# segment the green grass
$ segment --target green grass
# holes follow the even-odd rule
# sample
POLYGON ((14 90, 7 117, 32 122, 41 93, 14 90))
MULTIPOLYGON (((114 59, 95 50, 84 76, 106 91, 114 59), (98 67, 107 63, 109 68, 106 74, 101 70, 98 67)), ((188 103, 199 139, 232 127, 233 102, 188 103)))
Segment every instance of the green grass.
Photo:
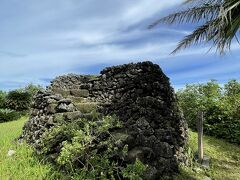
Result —
MULTIPOLYGON (((184 179, 182 180, 191 179, 197 179, 201 180, 205 178, 207 176, 211 178, 211 179, 222 180, 240 180, 240 146, 238 145, 231 144, 223 140, 217 139, 213 137, 205 136, 204 137, 204 155, 206 155, 211 158, 210 159, 210 168, 208 169, 204 169, 200 167, 197 163, 194 163, 194 167, 189 168, 183 167, 182 166, 181 173, 183 173, 175 178, 178 179, 184 179), (195 168, 201 168, 199 172, 193 171, 193 169, 197 169, 195 168)), ((197 133, 195 132, 191 132, 190 130, 190 134, 189 145, 194 153, 197 153, 197 133)))
MULTIPOLYGON (((27 119, 27 117, 23 117, 16 121, 9 122, 5 123, 0 123, 0 180, 5 180, 11 179, 15 180, 44 179, 54 179, 55 175, 61 175, 57 172, 53 168, 50 164, 43 163, 38 159, 32 155, 33 149, 25 144, 20 145, 16 143, 15 139, 21 134, 21 130, 24 123, 27 119), (16 151, 14 155, 10 157, 7 156, 7 154, 10 149, 16 151)), ((175 177, 175 179, 183 180, 187 180, 196 179, 203 180, 207 176, 212 179, 221 180, 240 180, 240 146, 228 143, 222 140, 207 136, 204 136, 204 148, 205 154, 211 158, 210 169, 206 170, 200 168, 195 162, 193 167, 181 167, 181 174, 175 177), (195 172, 196 167, 199 168, 199 172, 195 172)), ((197 133, 194 132, 190 132, 190 138, 189 145, 194 153, 197 151, 197 133)))
POLYGON ((0 123, 0 180, 10 179, 17 180, 38 179, 42 179, 52 170, 50 165, 43 164, 32 155, 32 151, 33 152, 31 148, 25 144, 20 145, 14 140, 21 134, 21 130, 24 124, 28 117, 23 117, 18 120, 5 123, 0 123), (14 155, 10 157, 7 156, 7 154, 10 149, 16 151, 14 155))

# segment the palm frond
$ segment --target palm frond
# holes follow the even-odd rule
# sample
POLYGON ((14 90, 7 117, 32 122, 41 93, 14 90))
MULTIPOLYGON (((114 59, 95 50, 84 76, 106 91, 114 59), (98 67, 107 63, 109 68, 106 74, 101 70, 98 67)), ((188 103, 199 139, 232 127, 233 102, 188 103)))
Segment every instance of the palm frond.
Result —
POLYGON ((217 47, 218 51, 223 55, 226 50, 230 50, 231 43, 234 38, 238 38, 236 37, 236 33, 239 31, 240 25, 240 4, 239 0, 226 0, 224 3, 223 8, 220 14, 219 15, 219 19, 221 19, 221 21, 218 25, 218 34, 213 38, 213 42, 216 47, 217 47))
POLYGON ((189 35, 185 36, 183 40, 177 45, 177 48, 172 51, 171 54, 175 54, 176 53, 182 49, 184 49, 194 44, 197 44, 202 42, 209 41, 213 36, 214 38, 214 34, 216 34, 216 29, 215 27, 217 23, 218 25, 219 20, 212 20, 205 24, 201 26, 200 26, 189 35))
POLYGON ((231 44, 232 41, 235 37, 237 40, 237 36, 236 35, 240 28, 240 15, 239 17, 240 10, 239 12, 240 8, 239 5, 237 9, 232 9, 231 11, 231 15, 227 21, 225 19, 221 19, 222 21, 223 22, 219 23, 219 28, 218 26, 219 31, 218 35, 216 37, 215 36, 213 41, 214 43, 214 44, 220 52, 224 52, 227 48, 229 51, 231 44))
POLYGON ((170 24, 177 23, 181 24, 182 23, 196 23, 204 19, 207 21, 209 21, 217 17, 218 16, 220 11, 221 5, 217 4, 209 5, 211 4, 204 4, 203 6, 191 8, 183 11, 171 14, 170 15, 160 19, 156 21, 148 27, 150 29, 156 26, 161 23, 165 23, 170 24))
POLYGON ((194 4, 192 5, 197 5, 200 6, 198 5, 209 4, 221 4, 225 1, 223 0, 186 0, 182 3, 185 5, 185 4, 189 5, 194 4))
POLYGON ((204 24, 198 27, 190 34, 184 37, 184 39, 180 42, 176 48, 172 53, 173 54, 194 44, 198 44, 203 42, 207 43, 212 42, 212 47, 216 47, 216 49, 220 54, 224 54, 228 49, 229 51, 233 39, 238 37, 236 35, 240 30, 240 0, 186 0, 184 4, 188 5, 188 9, 175 13, 169 15, 156 21, 148 27, 152 28, 161 23, 173 24, 174 23, 202 23, 204 24))

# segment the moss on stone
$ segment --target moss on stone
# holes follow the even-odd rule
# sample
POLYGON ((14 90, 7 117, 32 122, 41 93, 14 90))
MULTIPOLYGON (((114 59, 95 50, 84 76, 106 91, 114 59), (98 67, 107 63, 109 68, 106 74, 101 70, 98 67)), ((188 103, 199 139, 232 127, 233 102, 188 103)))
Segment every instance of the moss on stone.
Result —
POLYGON ((69 96, 67 97, 73 101, 73 103, 82 103, 84 100, 84 98, 82 97, 69 96))
POLYGON ((89 95, 89 91, 85 89, 71 89, 70 92, 71 95, 77 97, 88 97, 89 95))
POLYGON ((56 103, 51 103, 53 104, 49 104, 47 107, 47 112, 50 114, 52 114, 56 113, 56 108, 58 104, 56 103))
POLYGON ((67 112, 63 114, 65 115, 63 115, 65 119, 70 120, 75 120, 81 118, 82 113, 80 111, 76 111, 74 112, 67 112))
POLYGON ((70 95, 70 91, 68 90, 56 89, 52 89, 53 92, 57 94, 60 94, 64 97, 66 97, 70 95))
POLYGON ((64 121, 64 114, 62 113, 56 113, 56 115, 55 113, 53 117, 54 121, 55 123, 56 121, 56 123, 64 121))
POLYGON ((79 103, 75 104, 76 107, 80 112, 85 113, 89 113, 95 110, 96 110, 97 106, 97 103, 93 102, 89 103, 91 102, 87 103, 79 103))

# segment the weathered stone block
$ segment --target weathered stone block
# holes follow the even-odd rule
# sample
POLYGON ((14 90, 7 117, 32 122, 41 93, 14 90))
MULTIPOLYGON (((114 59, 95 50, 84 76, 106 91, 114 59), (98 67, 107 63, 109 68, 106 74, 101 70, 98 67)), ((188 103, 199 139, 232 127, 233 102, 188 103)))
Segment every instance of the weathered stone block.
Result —
POLYGON ((74 120, 78 119, 82 117, 82 113, 80 111, 77 111, 73 112, 67 112, 63 114, 63 115, 66 120, 74 120))
POLYGON ((67 105, 71 104, 72 100, 67 98, 66 99, 62 99, 57 102, 60 104, 62 103, 67 105))
POLYGON ((81 97, 88 97, 89 95, 89 91, 86 89, 72 89, 71 88, 70 93, 72 96, 81 97))
POLYGON ((70 95, 70 91, 69 90, 57 89, 53 89, 52 91, 57 94, 59 94, 63 96, 64 97, 66 97, 70 95))
POLYGON ((76 103, 80 103, 84 102, 84 98, 82 97, 68 96, 69 100, 70 98, 74 104, 76 103))
POLYGON ((71 104, 60 103, 57 107, 57 109, 56 107, 57 112, 72 112, 76 110, 75 106, 71 103, 71 104))
POLYGON ((52 114, 56 113, 56 110, 57 104, 49 104, 47 107, 47 114, 52 114))
POLYGON ((75 104, 76 108, 82 113, 89 113, 95 110, 96 110, 97 106, 98 103, 93 102, 91 103, 79 103, 75 104))

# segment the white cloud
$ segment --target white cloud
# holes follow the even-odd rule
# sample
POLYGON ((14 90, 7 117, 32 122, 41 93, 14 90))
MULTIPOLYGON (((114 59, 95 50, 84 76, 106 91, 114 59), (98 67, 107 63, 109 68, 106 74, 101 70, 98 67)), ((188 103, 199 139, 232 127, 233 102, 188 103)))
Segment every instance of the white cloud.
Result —
MULTIPOLYGON (((185 35, 189 33, 189 29, 184 29, 180 30, 173 27, 162 27, 151 30, 146 29, 147 25, 154 19, 158 18, 159 12, 164 11, 168 8, 178 5, 182 1, 174 0, 169 1, 149 0, 106 0, 102 1, 94 0, 50 0, 35 1, 29 0, 18 1, 16 0, 2 0, 0 3, 0 20, 1 24, 0 33, 0 88, 14 87, 14 83, 18 86, 27 82, 45 83, 42 79, 52 78, 57 75, 77 70, 80 73, 85 68, 102 64, 108 65, 126 63, 130 61, 152 60, 163 65, 167 71, 178 70, 178 66, 184 65, 188 66, 190 61, 185 61, 184 58, 189 57, 195 58, 201 54, 207 52, 207 47, 197 49, 193 48, 189 50, 181 52, 175 56, 169 56, 169 54, 175 47, 178 41, 185 35), (184 60, 180 62, 176 60, 180 58, 184 60)), ((190 74, 183 74, 178 76, 184 78, 190 74)), ((205 59, 210 58, 206 54, 205 59)))

